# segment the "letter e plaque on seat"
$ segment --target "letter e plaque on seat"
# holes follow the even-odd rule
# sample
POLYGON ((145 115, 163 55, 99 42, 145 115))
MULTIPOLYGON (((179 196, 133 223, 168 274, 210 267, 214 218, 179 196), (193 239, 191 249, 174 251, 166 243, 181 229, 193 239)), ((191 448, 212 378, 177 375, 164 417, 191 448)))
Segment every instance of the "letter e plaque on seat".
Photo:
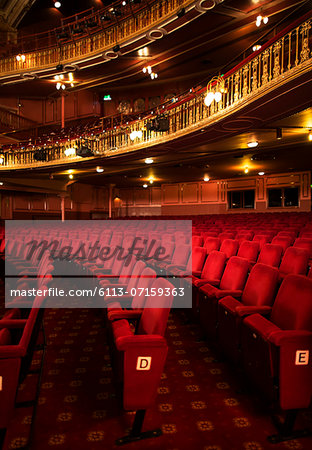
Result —
POLYGON ((137 370, 150 370, 151 365, 152 357, 146 356, 147 357, 139 356, 137 359, 136 371, 137 370))
POLYGON ((309 361, 309 350, 297 350, 296 353, 295 365, 308 365, 309 361))

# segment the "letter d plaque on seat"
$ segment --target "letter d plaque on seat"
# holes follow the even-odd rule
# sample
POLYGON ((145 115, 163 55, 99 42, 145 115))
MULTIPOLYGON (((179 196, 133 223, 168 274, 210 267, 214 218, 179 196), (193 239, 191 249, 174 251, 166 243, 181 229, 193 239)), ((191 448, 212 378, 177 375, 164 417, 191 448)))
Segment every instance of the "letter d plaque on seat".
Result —
POLYGON ((151 365, 152 357, 146 356, 147 357, 139 356, 137 359, 137 363, 136 370, 150 370, 151 365))

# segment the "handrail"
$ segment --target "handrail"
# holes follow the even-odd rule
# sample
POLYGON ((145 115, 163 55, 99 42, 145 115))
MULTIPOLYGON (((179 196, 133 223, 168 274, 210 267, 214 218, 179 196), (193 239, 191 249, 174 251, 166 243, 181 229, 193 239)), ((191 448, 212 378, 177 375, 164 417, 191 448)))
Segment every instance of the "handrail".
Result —
POLYGON ((88 143, 96 157, 105 157, 135 151, 171 140, 206 126, 230 113, 265 92, 268 88, 275 87, 292 78, 298 73, 311 70, 312 59, 310 30, 312 26, 312 11, 302 17, 300 23, 297 21, 274 38, 262 49, 247 58, 226 74, 223 78, 226 90, 220 102, 213 101, 209 107, 204 106, 205 90, 201 90, 192 94, 180 101, 161 105, 153 114, 149 111, 144 114, 140 114, 141 119, 127 122, 104 130, 90 130, 84 135, 60 135, 57 142, 47 141, 38 145, 19 150, 10 149, 5 152, 2 168, 17 168, 69 163, 81 160, 77 155, 66 156, 65 151, 68 147, 79 146, 83 139, 87 139, 88 143), (150 129, 149 124, 152 119, 161 113, 165 113, 169 121, 169 130, 161 133, 150 129), (44 147, 46 154, 46 162, 35 162, 34 153, 39 147, 44 147), (133 140, 133 131, 139 132, 133 140))
POLYGON ((2 52, 9 52, 0 59, 0 76, 4 76, 41 69, 57 65, 61 62, 73 64, 74 60, 87 58, 107 51, 117 44, 121 44, 145 31, 161 20, 165 19, 177 12, 180 8, 190 5, 195 0, 142 0, 142 3, 136 4, 131 3, 124 7, 122 16, 113 16, 109 13, 112 20, 107 22, 100 19, 108 9, 98 10, 92 14, 70 24, 46 32, 25 36, 16 44, 6 45, 2 52), (16 56, 23 53, 26 58, 17 61, 16 56), (87 25, 93 18, 96 23, 91 27, 87 25))

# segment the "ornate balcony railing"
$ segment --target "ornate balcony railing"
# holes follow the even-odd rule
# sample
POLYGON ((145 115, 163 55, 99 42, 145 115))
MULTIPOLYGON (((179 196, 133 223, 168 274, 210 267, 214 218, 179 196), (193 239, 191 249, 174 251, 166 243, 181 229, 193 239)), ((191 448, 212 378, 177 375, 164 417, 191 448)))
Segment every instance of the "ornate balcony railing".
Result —
POLYGON ((164 22, 182 8, 194 4, 194 0, 156 0, 148 1, 142 0, 141 4, 130 4, 122 8, 122 16, 115 15, 109 11, 114 9, 114 4, 103 10, 99 10, 81 18, 77 17, 76 21, 69 23, 64 22, 62 27, 47 32, 21 37, 16 44, 6 45, 2 52, 9 52, 9 56, 4 54, 0 61, 0 77, 26 73, 29 77, 32 72, 55 66, 61 62, 65 65, 72 64, 76 61, 85 60, 96 55, 100 56, 102 52, 104 56, 106 52, 111 50, 116 44, 121 45, 126 42, 157 26, 160 22, 164 22), (110 16, 110 20, 106 21, 101 19, 106 11, 110 16), (15 59, 18 54, 22 54, 26 57, 19 60, 15 59))
MULTIPOLYGON (((312 21, 310 12, 264 45, 260 50, 251 55, 222 78, 225 89, 221 99, 217 104, 214 100, 208 108, 204 103, 206 88, 196 93, 192 93, 184 100, 160 106, 158 110, 130 123, 108 129, 104 132, 90 133, 88 144, 96 157, 105 157, 118 154, 123 154, 169 141, 211 124, 223 118, 225 114, 230 114, 269 91, 292 79, 298 75, 311 70, 312 62, 311 42, 310 33, 312 21), (163 113, 169 118, 169 130, 165 132, 156 132, 149 129, 148 124, 152 118, 163 113), (138 131, 140 135, 132 140, 130 136, 133 131, 138 131)), ((77 156, 66 156, 65 150, 77 146, 77 138, 68 138, 62 142, 51 144, 45 144, 43 148, 46 153, 46 162, 35 162, 34 155, 37 148, 26 148, 22 150, 4 152, 2 168, 17 168, 64 164, 83 160, 77 156)))

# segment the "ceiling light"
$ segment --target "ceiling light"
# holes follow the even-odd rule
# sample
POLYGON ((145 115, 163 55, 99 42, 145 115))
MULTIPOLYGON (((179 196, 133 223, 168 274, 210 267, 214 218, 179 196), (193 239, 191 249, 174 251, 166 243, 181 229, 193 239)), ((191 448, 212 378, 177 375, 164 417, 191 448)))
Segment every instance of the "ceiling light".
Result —
POLYGON ((60 8, 61 7, 61 3, 58 1, 57 0, 54 4, 55 9, 56 8, 60 8))
POLYGON ((152 73, 152 69, 151 66, 149 66, 147 67, 147 71, 150 75, 152 73))
POLYGON ((0 186, 3 186, 4 183, 2 182, 0 182, 0 186))
POLYGON ((282 138, 282 128, 277 128, 276 131, 276 139, 281 140, 282 138))
POLYGON ((152 177, 149 179, 149 183, 152 184, 153 184, 154 180, 152 177))
POLYGON ((312 141, 312 132, 310 131, 309 130, 308 139, 310 141, 312 141))
POLYGON ((147 72, 147 68, 145 67, 142 69, 143 73, 146 73, 147 72))
POLYGON ((266 24, 268 23, 269 19, 266 15, 263 19, 263 23, 266 24))
POLYGON ((259 177, 260 176, 262 176, 266 173, 262 171, 260 172, 258 172, 259 177))
POLYGON ((210 180, 208 176, 205 176, 204 179, 205 182, 208 182, 210 180))
POLYGON ((147 184, 143 184, 143 188, 147 188, 149 186, 147 184))
POLYGON ((146 158, 145 161, 146 164, 151 164, 155 161, 151 158, 146 158))
POLYGON ((104 168, 98 166, 96 169, 97 172, 100 173, 104 172, 104 168))
POLYGON ((69 174, 69 179, 73 179, 73 175, 71 174, 69 174))
POLYGON ((251 141, 247 143, 247 145, 249 148, 253 148, 258 146, 259 142, 258 144, 258 141, 251 141))
POLYGON ((56 85, 56 89, 59 90, 61 87, 61 83, 58 82, 56 85))
POLYGON ((122 6, 126 6, 127 3, 126 0, 123 0, 122 2, 122 6))
POLYGON ((244 172, 246 175, 249 171, 249 169, 247 166, 244 170, 244 172))
POLYGON ((73 173, 73 170, 71 169, 69 170, 68 171, 69 174, 73 173))

